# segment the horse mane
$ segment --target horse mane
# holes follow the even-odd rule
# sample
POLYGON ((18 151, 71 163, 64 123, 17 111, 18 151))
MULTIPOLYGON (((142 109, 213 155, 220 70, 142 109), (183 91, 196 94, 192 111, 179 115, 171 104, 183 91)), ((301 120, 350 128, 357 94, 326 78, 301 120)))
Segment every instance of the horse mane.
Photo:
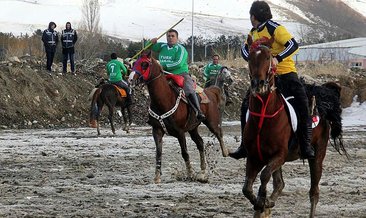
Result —
POLYGON ((341 149, 348 158, 348 154, 345 149, 343 144, 342 135, 343 132, 342 127, 342 120, 341 116, 342 110, 340 99, 340 95, 341 87, 337 84, 333 82, 328 82, 320 86, 313 84, 306 84, 302 78, 301 80, 305 86, 309 100, 312 96, 316 96, 316 104, 320 117, 329 121, 331 128, 330 136, 333 142, 332 145, 341 155, 341 149))

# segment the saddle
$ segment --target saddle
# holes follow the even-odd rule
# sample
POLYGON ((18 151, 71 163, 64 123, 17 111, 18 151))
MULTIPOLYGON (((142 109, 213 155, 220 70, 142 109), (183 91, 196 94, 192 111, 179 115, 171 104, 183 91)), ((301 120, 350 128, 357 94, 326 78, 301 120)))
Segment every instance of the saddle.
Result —
MULTIPOLYGON (((168 79, 169 83, 175 91, 179 94, 179 90, 182 89, 183 89, 184 83, 184 77, 179 75, 171 74, 165 74, 166 78, 168 79)), ((194 87, 200 103, 204 104, 208 104, 210 101, 203 88, 197 85, 195 81, 194 83, 194 87)), ((183 100, 187 103, 188 102, 184 94, 183 100)))
POLYGON ((127 97, 127 93, 126 90, 118 86, 113 84, 113 85, 117 90, 120 94, 122 98, 123 97, 127 97))

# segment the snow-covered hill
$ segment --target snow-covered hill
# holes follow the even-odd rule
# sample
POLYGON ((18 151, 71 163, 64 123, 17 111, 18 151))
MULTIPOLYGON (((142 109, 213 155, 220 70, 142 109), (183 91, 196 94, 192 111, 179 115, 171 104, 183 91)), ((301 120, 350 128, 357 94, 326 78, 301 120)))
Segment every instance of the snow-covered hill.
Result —
MULTIPOLYGON (((194 3, 193 7, 194 15, 193 21, 194 25, 194 35, 200 35, 206 38, 211 38, 221 35, 246 34, 251 27, 249 19, 249 9, 253 1, 251 0, 184 0, 180 1, 164 0, 136 0, 132 1, 128 0, 101 0, 101 25, 104 33, 120 38, 135 40, 139 40, 143 37, 149 38, 154 37, 163 32, 173 24, 182 18, 186 19, 175 28, 179 31, 181 39, 187 39, 192 33, 192 3, 194 3)), ((69 20, 77 28, 82 16, 81 11, 82 0, 0 0, 0 32, 11 32, 16 35, 33 32, 37 29, 45 29, 50 21, 56 22, 58 31, 64 28, 64 24, 69 20)), ((279 21, 285 25, 296 37, 300 37, 300 30, 305 25, 317 23, 319 19, 315 16, 309 16, 309 11, 305 12, 301 8, 296 6, 296 1, 276 0, 269 0, 275 20, 279 21)), ((366 17, 366 0, 341 0, 363 16, 366 17)), ((306 0, 314 4, 323 0, 306 0)))

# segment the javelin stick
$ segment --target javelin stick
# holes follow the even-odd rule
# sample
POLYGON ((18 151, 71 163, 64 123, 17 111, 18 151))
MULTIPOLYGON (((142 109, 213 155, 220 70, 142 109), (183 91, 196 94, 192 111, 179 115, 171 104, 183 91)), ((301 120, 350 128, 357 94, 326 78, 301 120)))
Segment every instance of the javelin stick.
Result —
MULTIPOLYGON (((166 34, 169 30, 174 28, 176 26, 185 19, 183 18, 176 23, 163 33, 157 37, 157 41, 159 39, 166 34)), ((145 50, 152 46, 152 44, 150 41, 145 47, 132 57, 132 59, 134 59, 139 55, 145 50)))

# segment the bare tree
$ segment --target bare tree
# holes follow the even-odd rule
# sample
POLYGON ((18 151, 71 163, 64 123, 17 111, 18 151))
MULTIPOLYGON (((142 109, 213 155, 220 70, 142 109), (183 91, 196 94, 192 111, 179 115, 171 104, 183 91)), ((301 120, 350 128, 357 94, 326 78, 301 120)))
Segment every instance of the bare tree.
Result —
POLYGON ((99 22, 100 22, 100 7, 99 0, 83 0, 82 9, 82 16, 83 22, 82 22, 88 32, 95 34, 101 33, 101 30, 99 22))

